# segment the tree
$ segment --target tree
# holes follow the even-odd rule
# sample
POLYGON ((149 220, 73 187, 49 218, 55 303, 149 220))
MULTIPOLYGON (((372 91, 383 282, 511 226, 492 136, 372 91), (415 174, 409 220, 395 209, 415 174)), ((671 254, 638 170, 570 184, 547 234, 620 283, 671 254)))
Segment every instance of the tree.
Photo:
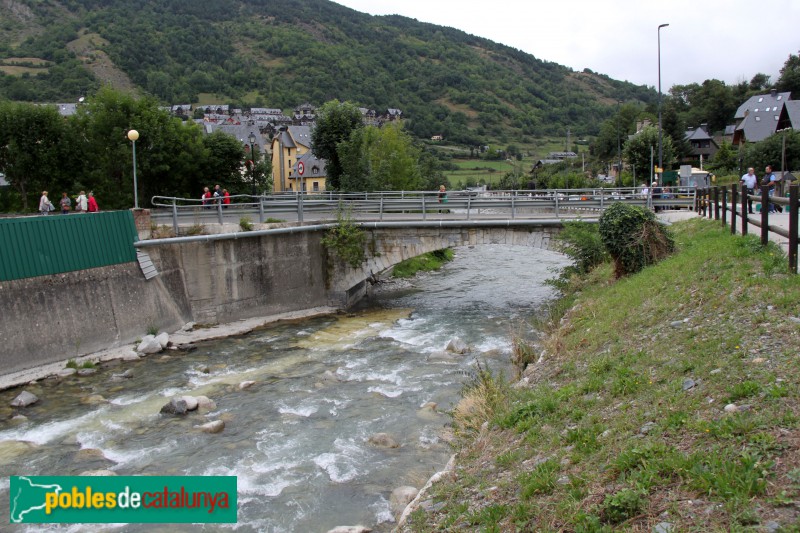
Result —
POLYGON ((392 123, 380 127, 370 126, 353 131, 349 140, 339 144, 339 155, 343 170, 341 189, 349 191, 397 190, 418 190, 422 184, 419 166, 419 151, 413 144, 411 137, 405 132, 400 124, 392 123))
POLYGON ((364 127, 360 110, 353 103, 330 100, 318 109, 316 125, 312 132, 311 140, 313 154, 318 158, 326 160, 327 176, 327 187, 331 189, 339 189, 343 170, 338 151, 338 144, 349 140, 353 131, 364 127))
POLYGON ((225 188, 241 187, 243 178, 241 173, 243 160, 245 153, 244 147, 238 139, 219 130, 203 137, 202 141, 206 163, 202 169, 202 175, 205 183, 219 183, 225 188))
POLYGON ((36 106, 29 104, 0 103, 0 168, 5 174, 8 181, 20 195, 23 210, 27 212, 29 199, 37 198, 42 189, 53 189, 64 182, 64 170, 72 165, 65 159, 71 155, 62 151, 69 143, 69 135, 64 121, 53 106, 36 106))
MULTIPOLYGON (((626 142, 624 149, 625 158, 629 164, 634 165, 638 169, 647 169, 651 167, 651 152, 653 157, 653 164, 657 167, 659 158, 658 145, 658 128, 654 126, 647 126, 632 138, 626 142)), ((674 153, 671 138, 667 135, 663 135, 662 141, 664 169, 669 168, 674 158, 674 153)))
POLYGON ((718 151, 714 155, 708 167, 718 172, 731 172, 738 168, 738 151, 727 141, 723 141, 718 151))
POLYGON ((795 98, 800 94, 800 52, 798 55, 790 54, 783 67, 780 71, 779 79, 776 84, 776 88, 780 91, 784 92, 788 91, 792 93, 795 98))

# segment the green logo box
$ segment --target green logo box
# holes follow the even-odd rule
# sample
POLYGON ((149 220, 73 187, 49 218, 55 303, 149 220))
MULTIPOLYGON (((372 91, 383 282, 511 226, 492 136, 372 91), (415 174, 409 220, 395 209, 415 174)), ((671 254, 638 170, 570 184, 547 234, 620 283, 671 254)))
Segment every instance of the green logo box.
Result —
POLYGON ((10 523, 237 523, 237 478, 232 476, 11 476, 10 481, 10 523))

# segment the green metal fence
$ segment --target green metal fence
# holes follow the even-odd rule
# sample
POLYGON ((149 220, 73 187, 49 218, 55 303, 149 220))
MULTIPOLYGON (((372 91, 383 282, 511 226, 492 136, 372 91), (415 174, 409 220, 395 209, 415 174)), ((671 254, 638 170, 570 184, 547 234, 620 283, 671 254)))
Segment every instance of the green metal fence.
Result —
POLYGON ((136 254, 133 243, 139 239, 131 211, 111 211, 98 213, 40 216, 0 219, 0 281, 5 281, 74 271, 136 261, 136 254))

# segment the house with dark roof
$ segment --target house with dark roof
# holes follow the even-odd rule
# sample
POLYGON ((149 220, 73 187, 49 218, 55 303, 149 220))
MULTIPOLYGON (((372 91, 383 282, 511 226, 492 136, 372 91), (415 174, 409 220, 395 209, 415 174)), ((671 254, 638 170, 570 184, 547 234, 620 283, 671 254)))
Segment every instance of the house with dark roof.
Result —
POLYGON ((303 156, 311 152, 311 126, 295 126, 280 126, 277 133, 272 140, 273 192, 308 191, 314 190, 314 181, 317 181, 318 190, 325 190, 324 167, 319 160, 306 159, 302 166, 298 165, 303 156), (314 176, 313 171, 314 165, 317 165, 318 174, 314 176))
POLYGON ((317 158, 310 149, 309 151, 299 157, 292 170, 292 173, 289 179, 294 179, 293 190, 301 190, 307 192, 319 192, 325 190, 326 176, 326 160, 317 158))
POLYGON ((707 131, 707 124, 701 124, 698 128, 689 127, 684 134, 684 139, 691 145, 691 150, 689 156, 690 160, 707 161, 714 156, 719 149, 719 145, 713 137, 707 131))
POLYGON ((733 138, 733 144, 741 145, 747 142, 757 142, 765 139, 780 130, 793 127, 785 104, 790 100, 791 93, 787 92, 779 93, 774 89, 768 94, 756 95, 751 97, 738 108, 735 115, 736 125, 733 138))
POLYGON ((179 104, 177 105, 172 105, 170 109, 171 114, 181 117, 187 117, 191 116, 192 111, 191 104, 179 104))

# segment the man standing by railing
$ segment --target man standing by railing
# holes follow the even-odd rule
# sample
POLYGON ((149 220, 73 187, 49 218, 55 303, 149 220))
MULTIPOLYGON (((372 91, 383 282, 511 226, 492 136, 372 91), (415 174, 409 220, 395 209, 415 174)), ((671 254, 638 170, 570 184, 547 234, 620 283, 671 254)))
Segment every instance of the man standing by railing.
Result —
MULTIPOLYGON (((771 198, 774 195, 775 189, 778 184, 779 180, 773 173, 771 165, 767 165, 765 168, 765 175, 761 182, 761 187, 768 187, 768 194, 771 198)), ((770 201, 768 208, 769 213, 776 213, 776 206, 770 201)), ((762 206, 762 210, 763 209, 768 206, 762 206)))
POLYGON ((744 184, 746 188, 748 197, 747 203, 748 207, 748 214, 754 214, 752 200, 749 196, 754 195, 757 182, 757 178, 754 171, 754 167, 749 167, 746 174, 743 175, 740 180, 740 183, 744 184))

